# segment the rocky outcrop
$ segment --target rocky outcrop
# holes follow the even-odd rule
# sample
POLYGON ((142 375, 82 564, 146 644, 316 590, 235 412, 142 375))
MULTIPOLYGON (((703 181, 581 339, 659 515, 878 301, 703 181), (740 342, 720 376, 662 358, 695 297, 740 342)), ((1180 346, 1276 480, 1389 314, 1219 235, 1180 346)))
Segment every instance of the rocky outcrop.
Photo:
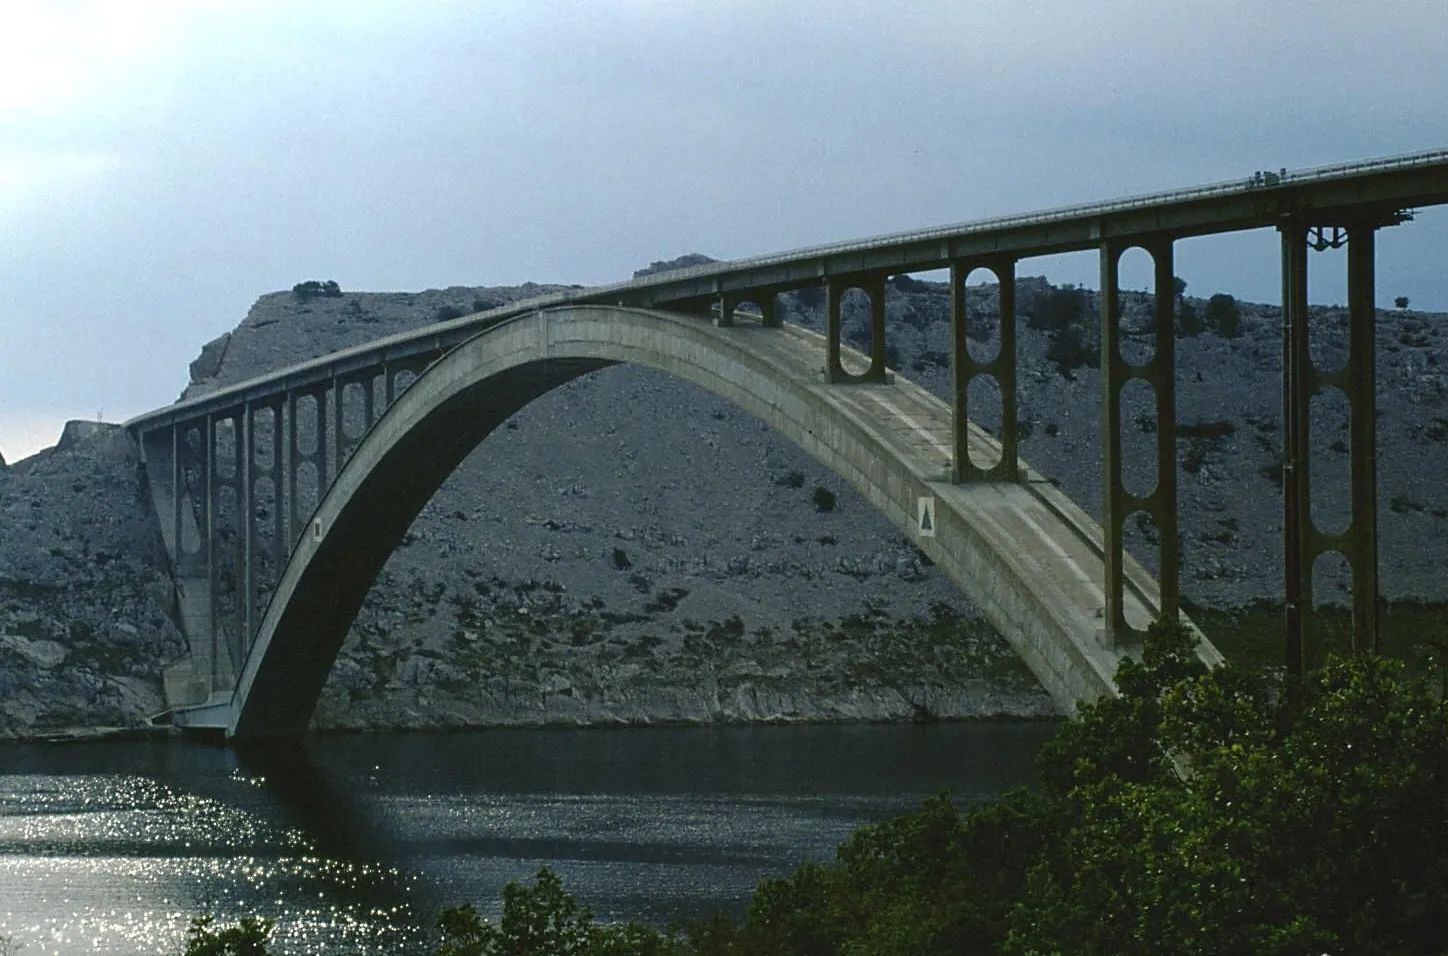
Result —
MULTIPOLYGON (((454 727, 493 724, 918 719, 1050 713, 1050 703, 1009 650, 919 551, 839 480, 758 423, 710 394, 643 369, 611 368, 566 385, 525 408, 479 447, 430 502, 375 584, 325 688, 315 723, 321 727, 454 727), (834 508, 818 510, 816 488, 833 493, 834 508)), ((118 429, 77 422, 57 447, 0 471, 0 735, 25 735, 73 724, 135 724, 160 708, 159 667, 181 655, 165 559, 134 446, 118 429)), ((1236 337, 1209 331, 1180 340, 1178 362, 1184 589, 1198 603, 1231 607, 1279 595, 1280 316, 1274 307, 1240 304, 1236 337)), ((1443 318, 1397 311, 1380 316, 1380 487, 1384 591, 1389 598, 1443 600, 1448 559, 1448 487, 1436 479, 1448 452, 1448 378, 1443 318)), ((205 347, 185 394, 196 395, 373 338, 559 289, 531 284, 400 293, 262 296, 237 329, 205 347)), ((1090 295, 1082 293, 1087 322, 1074 334, 1055 324, 1062 290, 1025 278, 1020 282, 1019 422, 1024 455, 1092 513, 1099 509, 1099 376, 1091 366, 1090 295)), ((942 284, 901 278, 887 292, 890 362, 903 373, 944 395, 949 385, 948 297, 942 284)), ((1128 487, 1149 488, 1153 434, 1148 406, 1128 395, 1128 487)), ((1346 445, 1329 437, 1313 464, 1325 524, 1346 490, 1346 445)), ((1314 314, 1315 355, 1328 364, 1346 348, 1344 311, 1323 308, 1314 314)), ((990 347, 995 290, 983 286, 970 293, 972 346, 990 347)), ((821 297, 808 291, 783 297, 784 319, 818 327, 821 297)), ((1124 316, 1133 347, 1149 313, 1146 297, 1127 295, 1124 316)), ((1149 525, 1128 526, 1131 548, 1152 565, 1149 525)), ((845 336, 863 342, 866 314, 847 300, 845 336)), ((972 394, 972 409, 986 425, 998 425, 999 410, 972 394)), ((1342 596, 1329 572, 1318 593, 1342 596)), ((689 267, 689 256, 657 267, 689 267)), ((1331 436, 1329 417, 1314 432, 1331 436)))
POLYGON ((172 587, 155 518, 144 495, 144 480, 136 448, 124 431, 116 426, 72 422, 55 449, 17 464, 0 477, 0 662, 0 737, 34 735, 79 726, 133 726, 164 709, 157 668, 181 655, 183 642, 172 621, 172 587))
POLYGON ((689 253, 671 260, 659 260, 652 263, 647 267, 637 270, 633 274, 633 278, 639 278, 660 273, 680 270, 709 264, 719 261, 708 256, 697 253, 689 253))

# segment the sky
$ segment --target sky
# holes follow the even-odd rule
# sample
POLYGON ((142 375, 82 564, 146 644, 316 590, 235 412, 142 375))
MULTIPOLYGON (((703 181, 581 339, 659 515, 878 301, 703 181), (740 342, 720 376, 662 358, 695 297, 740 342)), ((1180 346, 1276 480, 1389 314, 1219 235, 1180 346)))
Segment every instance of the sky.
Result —
MULTIPOLYGON (((1440 0, 1155 0, 828 0, 38 0, 5 0, 0 45, 0 453, 10 463, 55 442, 66 419, 120 421, 175 400, 202 345, 238 324, 256 297, 306 279, 334 279, 347 291, 378 291, 539 282, 598 284, 623 279, 647 263, 693 251, 729 259, 896 231, 1244 177, 1259 169, 1294 169, 1448 146, 1448 4, 1440 0)), ((1448 311, 1448 212, 1439 207, 1378 237, 1379 303, 1406 294, 1415 308, 1448 311)), ((1195 295, 1224 291, 1255 302, 1280 299, 1277 237, 1261 232, 1178 243, 1176 270, 1195 295)), ((1096 258, 1087 253, 1021 263, 1019 273, 1096 286, 1096 258)), ((1344 302, 1341 256, 1312 259, 1314 301, 1344 302)))

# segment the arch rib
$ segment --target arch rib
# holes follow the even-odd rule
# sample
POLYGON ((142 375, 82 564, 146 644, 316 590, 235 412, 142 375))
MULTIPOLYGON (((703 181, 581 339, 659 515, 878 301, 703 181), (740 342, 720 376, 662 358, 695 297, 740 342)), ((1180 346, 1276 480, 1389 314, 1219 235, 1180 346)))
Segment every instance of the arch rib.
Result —
MULTIPOLYGON (((780 431, 855 487, 930 556, 1007 638, 1063 709, 1113 691, 1112 674, 1126 649, 1104 637, 1101 529, 1052 485, 1022 462, 1020 482, 952 483, 952 414, 947 404, 905 379, 839 388, 819 380, 824 337, 793 326, 774 328, 747 322, 721 328, 681 315, 630 308, 583 305, 525 314, 491 327, 444 355, 400 395, 359 443, 316 509, 314 529, 296 544, 264 616, 230 703, 176 713, 178 725, 222 729, 231 737, 293 736, 303 732, 333 661, 372 582, 418 512, 467 453, 517 410, 558 385, 609 364, 630 363, 657 369, 717 393, 780 431), (922 498, 934 501, 932 535, 923 535, 917 524, 922 498)), ((1158 587, 1142 567, 1126 559, 1124 614, 1139 627, 1159 612, 1158 587)), ((1201 655, 1208 664, 1221 662, 1216 650, 1203 641, 1201 655)), ((971 442, 995 441, 971 425, 971 442)))

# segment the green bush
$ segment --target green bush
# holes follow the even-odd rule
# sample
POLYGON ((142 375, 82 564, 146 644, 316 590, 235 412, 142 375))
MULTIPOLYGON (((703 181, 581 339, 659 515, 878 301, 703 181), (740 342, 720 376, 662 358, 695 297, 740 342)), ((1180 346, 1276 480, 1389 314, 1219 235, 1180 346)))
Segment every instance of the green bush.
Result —
POLYGON ((805 482, 805 475, 800 470, 791 470, 775 479, 775 484, 785 487, 792 488, 801 488, 805 482))
POLYGON ((1207 304, 1205 320, 1207 327, 1223 338, 1234 338, 1240 336, 1240 308, 1234 297, 1228 294, 1220 293, 1212 295, 1207 304))
POLYGON ((1182 628, 1156 625, 1148 636, 1142 662, 1124 662, 1116 678, 1122 694, 1086 706, 1041 753, 1042 788, 959 811, 944 797, 931 798, 915 813, 858 832, 839 850, 835 866, 807 866, 788 878, 762 883, 740 926, 717 921, 690 930, 697 953, 721 956, 809 953, 825 956, 945 956, 958 953, 1055 954, 1302 954, 1328 952, 1439 956, 1448 944, 1448 802, 1448 706, 1434 688, 1383 658, 1333 659, 1325 669, 1294 687, 1230 666, 1207 673, 1192 654, 1193 640, 1182 628))
POLYGON ((836 497, 833 492, 823 486, 816 486, 813 493, 813 500, 817 511, 823 513, 832 511, 836 505, 836 497))
POLYGON ((1177 334, 1183 337, 1196 337, 1206 331, 1207 325, 1199 315, 1191 303, 1183 301, 1177 308, 1176 317, 1176 328, 1177 334))
POLYGON ((266 956, 268 942, 273 926, 272 921, 253 917, 246 917, 234 925, 218 930, 211 929, 214 917, 208 915, 193 919, 188 930, 185 956, 266 956))
POLYGON ((595 925, 592 912, 563 890, 561 880, 545 866, 536 873, 531 887, 511 881, 503 890, 503 913, 497 925, 484 921, 470 904, 449 908, 440 915, 437 925, 443 937, 436 956, 671 956, 686 953, 680 941, 643 924, 595 925))
POLYGON ((1027 318, 1028 328, 1059 332, 1073 326, 1080 326, 1086 315, 1086 296, 1084 290, 1071 285, 1066 285, 1058 288, 1051 288, 1046 292, 1036 296, 1033 307, 1027 318))
POLYGON ((337 282, 330 280, 323 281, 313 280, 309 280, 293 285, 292 292, 294 297, 300 301, 305 302, 316 297, 339 297, 343 294, 337 282))
POLYGON ((1059 374, 1066 378, 1072 377, 1074 370, 1083 367, 1099 367, 1099 349, 1087 344, 1081 325, 1071 325, 1057 332, 1052 338, 1045 353, 1046 359, 1056 365, 1059 374))

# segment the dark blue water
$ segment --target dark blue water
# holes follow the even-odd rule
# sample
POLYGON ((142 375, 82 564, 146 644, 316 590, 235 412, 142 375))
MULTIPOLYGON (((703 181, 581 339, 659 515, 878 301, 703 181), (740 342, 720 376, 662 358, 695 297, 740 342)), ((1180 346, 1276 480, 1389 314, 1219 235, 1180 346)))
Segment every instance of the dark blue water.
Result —
POLYGON ((913 808, 925 795, 950 787, 959 801, 984 799, 1033 781, 1032 755, 1055 728, 1050 723, 963 723, 924 725, 487 731, 454 735, 384 734, 311 738, 304 746, 233 750, 175 741, 57 745, 0 745, 0 932, 24 954, 180 954, 188 921, 203 912, 225 920, 256 913, 277 920, 276 951, 288 953, 404 952, 418 948, 438 908, 465 900, 496 915, 502 885, 549 865, 564 878, 564 886, 606 920, 641 919, 660 924, 723 910, 738 914, 760 877, 785 874, 803 862, 826 860, 855 827, 913 808))

